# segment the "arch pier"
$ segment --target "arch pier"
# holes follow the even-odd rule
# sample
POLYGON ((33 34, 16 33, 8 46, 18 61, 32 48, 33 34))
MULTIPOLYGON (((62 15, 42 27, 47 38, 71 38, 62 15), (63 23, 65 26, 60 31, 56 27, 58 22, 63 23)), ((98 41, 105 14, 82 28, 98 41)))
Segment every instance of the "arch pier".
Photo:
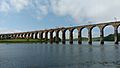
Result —
POLYGON ((66 29, 62 29, 62 44, 65 44, 66 42, 66 37, 65 39, 66 34, 65 36, 66 29))
POLYGON ((92 30, 94 27, 98 27, 100 31, 100 44, 104 44, 104 28, 109 25, 112 25, 114 28, 114 43, 117 44, 119 43, 118 34, 118 28, 120 24, 120 21, 115 21, 117 22, 110 22, 106 23, 94 24, 79 26, 71 27, 64 27, 52 29, 50 29, 46 30, 48 29, 35 31, 24 32, 14 33, 0 34, 0 40, 12 39, 44 39, 46 40, 45 42, 47 45, 48 41, 48 39, 51 44, 54 42, 58 44, 60 40, 60 31, 62 32, 61 36, 62 36, 61 40, 62 44, 66 44, 66 35, 67 37, 66 32, 68 29, 69 33, 69 43, 72 44, 73 44, 74 39, 73 38, 73 32, 76 28, 78 32, 78 44, 82 44, 82 32, 83 28, 87 28, 88 32, 88 43, 91 44, 92 44, 92 30), (52 36, 54 36, 53 32, 54 34, 55 32, 55 37, 52 36), (44 34, 44 38, 43 38, 43 34, 44 34), (48 38, 49 37, 51 38, 48 38))

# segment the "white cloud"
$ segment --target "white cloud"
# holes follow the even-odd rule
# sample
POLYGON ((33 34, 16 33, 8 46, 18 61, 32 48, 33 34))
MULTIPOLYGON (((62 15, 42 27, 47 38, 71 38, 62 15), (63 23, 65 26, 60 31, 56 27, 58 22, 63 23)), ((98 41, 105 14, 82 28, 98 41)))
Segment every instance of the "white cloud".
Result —
POLYGON ((44 0, 31 0, 31 2, 30 6, 32 10, 34 10, 33 14, 34 12, 34 15, 31 15, 37 18, 38 19, 42 19, 43 18, 48 14, 49 10, 49 5, 47 0, 43 1, 44 0))
POLYGON ((22 10, 27 6, 28 6, 30 0, 10 0, 11 6, 18 11, 18 12, 22 10))
POLYGON ((10 29, 6 28, 0 28, 0 34, 11 33, 22 32, 21 30, 10 29))
POLYGON ((0 3, 0 11, 3 12, 8 12, 10 10, 10 6, 7 2, 3 1, 0 3))
POLYGON ((50 12, 59 16, 67 16, 65 15, 71 16, 74 20, 75 18, 75 21, 81 24, 81 23, 90 21, 93 22, 110 21, 111 21, 115 18, 114 17, 120 18, 120 13, 119 15, 120 9, 120 0, 111 0, 113 1, 107 0, 3 0, 1 1, 0 2, 0 11, 4 12, 15 11, 19 12, 23 10, 24 9, 28 8, 33 11, 28 11, 30 12, 35 15, 31 15, 34 16, 39 19, 43 18, 44 17, 50 12))
POLYGON ((30 0, 4 0, 0 1, 0 11, 3 12, 7 13, 13 10, 14 11, 20 12, 21 10, 25 9, 25 6, 26 8, 29 4, 30 0))
POLYGON ((47 15, 48 13, 48 7, 47 6, 41 5, 41 6, 37 8, 36 13, 37 13, 36 17, 37 19, 41 19, 47 15))
POLYGON ((65 15, 69 15, 76 19, 76 18, 78 19, 82 19, 79 21, 84 22, 92 21, 95 22, 104 21, 108 21, 113 20, 114 17, 120 17, 120 13, 119 15, 120 9, 120 0, 111 0, 113 1, 105 0, 58 0, 60 1, 56 0, 51 0, 53 11, 54 12, 58 15, 64 16, 65 15))

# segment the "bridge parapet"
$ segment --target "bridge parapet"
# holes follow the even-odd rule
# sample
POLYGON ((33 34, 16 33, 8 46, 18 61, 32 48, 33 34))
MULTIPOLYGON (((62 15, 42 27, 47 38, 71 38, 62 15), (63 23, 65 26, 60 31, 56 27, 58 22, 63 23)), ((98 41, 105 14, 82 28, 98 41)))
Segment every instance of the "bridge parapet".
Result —
POLYGON ((120 25, 120 23, 119 22, 115 22, 111 24, 113 27, 117 27, 117 29, 120 25))

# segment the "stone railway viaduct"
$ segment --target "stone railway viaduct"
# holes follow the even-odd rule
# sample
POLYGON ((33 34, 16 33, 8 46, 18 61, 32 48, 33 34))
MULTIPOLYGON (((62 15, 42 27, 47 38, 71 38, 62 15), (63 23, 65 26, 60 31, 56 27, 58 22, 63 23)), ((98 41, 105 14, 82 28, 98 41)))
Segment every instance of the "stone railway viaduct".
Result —
MULTIPOLYGON (((114 38, 115 39, 114 42, 116 44, 118 44, 119 40, 118 42, 118 28, 120 25, 120 21, 118 21, 114 22, 103 23, 97 24, 93 24, 80 26, 70 27, 64 27, 52 29, 48 29, 35 31, 25 32, 14 33, 4 34, 0 34, 0 38, 1 40, 4 39, 11 39, 26 38, 33 38, 31 39, 35 38, 33 39, 38 39, 38 35, 39 33, 39 38, 42 39, 43 39, 43 33, 45 33, 45 38, 47 41, 48 37, 48 33, 50 33, 49 40, 50 38, 50 42, 52 45, 53 41, 53 32, 55 32, 56 38, 56 43, 59 43, 59 33, 61 30, 62 34, 62 43, 65 44, 66 42, 66 34, 65 34, 68 29, 69 31, 69 43, 72 44, 73 44, 73 32, 76 28, 78 31, 78 44, 82 44, 82 40, 80 39, 82 39, 81 35, 82 29, 87 28, 88 30, 88 43, 91 44, 92 44, 92 30, 94 27, 98 27, 100 31, 100 44, 104 44, 104 28, 109 25, 112 25, 114 28, 114 35, 115 33, 114 38)), ((49 43, 47 42, 46 42, 44 43, 49 43)))

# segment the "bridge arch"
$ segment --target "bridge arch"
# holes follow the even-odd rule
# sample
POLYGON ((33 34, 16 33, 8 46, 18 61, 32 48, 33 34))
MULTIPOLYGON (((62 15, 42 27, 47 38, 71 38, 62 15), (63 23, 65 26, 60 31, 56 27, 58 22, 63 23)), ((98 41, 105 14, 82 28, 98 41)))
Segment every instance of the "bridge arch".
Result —
POLYGON ((114 43, 117 44, 119 43, 119 39, 118 32, 118 28, 120 25, 120 23, 115 22, 113 23, 112 24, 113 28, 114 26, 114 43))
POLYGON ((96 27, 92 28, 92 40, 95 41, 100 41, 99 36, 100 38, 100 28, 98 26, 94 26, 96 27), (98 39, 93 39, 96 38, 98 39))
POLYGON ((38 31, 38 35, 37 35, 39 40, 40 38, 42 40, 44 36, 43 34, 45 33, 42 31, 38 31))
POLYGON ((30 32, 28 32, 28 37, 30 40, 30 32))
POLYGON ((60 29, 59 34, 59 41, 62 42, 62 29, 60 29))
POLYGON ((109 38, 104 38, 105 41, 113 41, 114 39, 114 37, 110 37, 111 34, 114 34, 114 26, 110 24, 108 25, 106 25, 103 30, 105 35, 104 36, 104 37, 107 36, 110 38, 108 39, 109 38))
POLYGON ((50 35, 49 33, 50 38, 50 40, 49 38, 51 45, 53 42, 53 34, 54 30, 50 29, 52 30, 49 30, 50 35))
MULTIPOLYGON (((120 24, 118 27, 118 36, 120 36, 120 24)), ((120 41, 120 37, 118 37, 118 41, 120 41)))
POLYGON ((31 39, 34 39, 35 37, 35 33, 33 32, 31 32, 31 39))
POLYGON ((38 32, 34 32, 34 39, 38 39, 38 32))
POLYGON ((77 27, 70 27, 72 28, 68 28, 69 32, 69 43, 72 44, 73 44, 74 39, 75 35, 77 35, 76 38, 78 38, 78 31, 77 27), (76 32, 75 33, 75 31, 76 31, 76 32))
POLYGON ((120 33, 120 24, 118 27, 118 33, 120 33))
MULTIPOLYGON (((91 44, 92 44, 92 29, 97 25, 86 25, 88 26, 84 26, 79 30, 82 31, 84 29, 88 29, 86 31, 88 32, 85 34, 89 35, 85 37, 88 37, 88 43, 91 44)), ((82 33, 82 32, 81 31, 81 33, 82 33)))
POLYGON ((49 36, 48 38, 49 34, 48 36, 49 31, 45 30, 44 32, 45 36, 45 41, 46 45, 48 42, 49 36))
POLYGON ((81 44, 83 41, 87 41, 88 39, 88 29, 84 27, 83 26, 80 30, 81 34, 81 44))
POLYGON ((58 44, 61 40, 60 36, 61 37, 62 37, 62 33, 61 29, 57 29, 56 31, 55 29, 55 34, 54 41, 58 44))
POLYGON ((48 42, 50 42, 50 33, 49 29, 47 34, 48 38, 48 42))
POLYGON ((25 39, 29 38, 28 37, 28 33, 25 33, 25 39))
POLYGON ((45 32, 43 32, 43 39, 45 39, 45 32))
POLYGON ((78 41, 78 29, 76 27, 73 31, 73 41, 76 41, 74 42, 78 41))

